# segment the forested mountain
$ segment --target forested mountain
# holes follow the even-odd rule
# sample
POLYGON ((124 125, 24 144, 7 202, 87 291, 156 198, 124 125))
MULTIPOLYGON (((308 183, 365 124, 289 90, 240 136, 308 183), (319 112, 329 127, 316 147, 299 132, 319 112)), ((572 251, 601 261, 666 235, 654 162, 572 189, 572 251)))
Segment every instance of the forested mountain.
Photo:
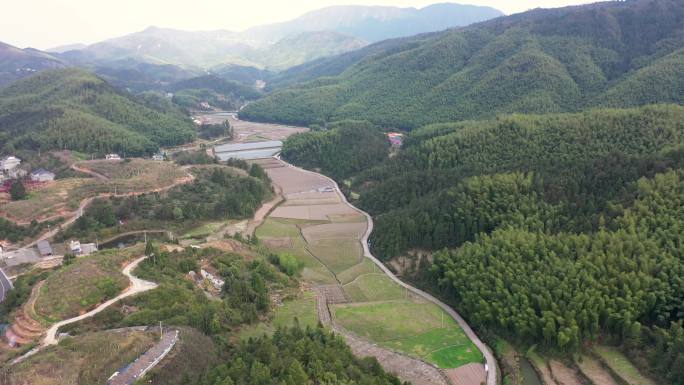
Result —
POLYGON ((0 42, 0 87, 10 83, 18 79, 35 74, 37 72, 49 69, 63 68, 66 66, 64 62, 57 58, 46 53, 33 49, 22 49, 0 42))
MULTIPOLYGON (((367 160, 368 169, 352 173, 349 189, 360 196, 355 203, 374 216, 375 227, 370 240, 374 254, 386 260, 419 250, 435 252, 431 265, 426 259, 419 262, 421 283, 439 291, 462 310, 475 325, 526 344, 558 352, 577 352, 586 341, 613 341, 646 357, 655 373, 679 373, 673 362, 683 359, 680 321, 684 315, 684 236, 684 106, 658 105, 630 109, 598 109, 580 113, 505 116, 496 119, 430 125, 410 132, 397 155, 380 162, 367 160)), ((284 144, 286 158, 311 168, 325 168, 327 173, 349 178, 344 161, 329 165, 311 155, 311 148, 324 148, 320 145, 301 146, 302 137, 294 136, 284 144)), ((382 149, 367 147, 367 152, 382 154, 382 149)), ((670 375, 671 383, 678 383, 679 374, 670 375)))
POLYGON ((449 3, 439 3, 430 5, 419 9, 387 6, 363 6, 359 5, 343 6, 333 6, 311 11, 293 20, 282 23, 260 26, 249 29, 243 33, 252 38, 275 41, 304 32, 319 31, 332 31, 361 39, 370 42, 375 42, 387 39, 443 30, 449 28, 463 26, 495 18, 503 15, 501 11, 488 7, 449 3))
POLYGON ((136 93, 153 90, 162 90, 174 83, 201 75, 202 71, 187 70, 175 65, 167 64, 153 64, 130 59, 124 59, 107 63, 105 65, 100 65, 93 63, 86 63, 77 66, 88 69, 104 79, 109 83, 121 89, 129 90, 132 93, 136 93))
POLYGON ((165 90, 173 93, 172 99, 174 103, 180 106, 193 109, 201 108, 201 102, 207 102, 212 106, 227 110, 236 110, 247 101, 254 100, 260 97, 261 93, 254 88, 234 81, 230 81, 214 75, 205 75, 176 82, 166 87, 165 90))
MULTIPOLYGON (((684 3, 672 0, 636 0, 624 2, 606 2, 589 5, 545 10, 541 9, 493 20, 468 27, 409 39, 390 49, 374 48, 370 54, 348 60, 352 65, 339 76, 319 79, 277 91, 242 111, 245 118, 256 120, 308 124, 352 118, 367 120, 378 125, 409 129, 436 122, 488 118, 504 113, 548 113, 580 110, 593 106, 629 107, 647 103, 684 102, 684 22, 684 3)), ((322 68, 320 62, 317 66, 320 74, 327 74, 322 68)))
POLYGON ((272 45, 262 49, 255 55, 258 59, 265 67, 275 71, 284 69, 322 57, 330 56, 354 50, 367 45, 367 41, 332 31, 312 31, 303 33, 290 37, 286 37, 272 45))
POLYGON ((129 155, 139 155, 156 151, 159 146, 185 143, 194 137, 195 131, 191 121, 179 111, 171 108, 157 110, 142 104, 127 94, 121 93, 100 78, 88 72, 74 69, 65 69, 44 72, 16 82, 0 91, 0 147, 4 152, 16 149, 70 149, 89 153, 124 152, 129 155))

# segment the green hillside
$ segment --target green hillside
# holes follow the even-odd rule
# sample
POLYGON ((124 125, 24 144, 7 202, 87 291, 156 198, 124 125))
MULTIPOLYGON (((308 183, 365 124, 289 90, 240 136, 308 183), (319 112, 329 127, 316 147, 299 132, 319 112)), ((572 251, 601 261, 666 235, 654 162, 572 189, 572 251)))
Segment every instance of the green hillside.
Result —
POLYGON ((16 149, 47 150, 64 148, 88 153, 125 152, 130 156, 153 152, 160 146, 181 144, 191 140, 195 135, 192 123, 178 111, 172 109, 156 110, 139 103, 130 96, 115 89, 103 80, 88 72, 74 69, 66 69, 41 73, 19 81, 0 91, 0 147, 6 152, 16 149))
MULTIPOLYGON (((505 116, 490 120, 437 124, 411 131, 398 154, 379 163, 368 161, 368 167, 352 176, 350 186, 357 205, 374 216, 375 227, 370 240, 374 254, 386 261, 398 256, 413 258, 414 271, 402 272, 425 287, 436 291, 460 308, 475 326, 541 350, 566 353, 579 351, 584 343, 600 340, 620 345, 641 358, 641 365, 654 373, 672 373, 667 379, 679 385, 676 360, 681 360, 681 320, 684 310, 682 229, 684 220, 684 106, 656 105, 629 109, 598 109, 580 113, 505 116), (432 253, 432 260, 410 255, 417 250, 432 253)), ((302 138, 294 137, 286 142, 287 159, 311 168, 324 167, 331 176, 346 171, 345 164, 328 165, 312 156, 302 159, 314 146, 296 146, 302 138)))
POLYGON ((205 75, 184 80, 174 83, 167 87, 167 90, 173 92, 174 95, 172 99, 174 103, 183 107, 194 109, 200 108, 200 103, 207 102, 212 106, 218 107, 227 110, 236 110, 247 101, 254 100, 260 97, 261 93, 254 88, 234 81, 226 80, 218 76, 212 75, 205 75))
POLYGON ((371 46, 359 51, 335 58, 343 68, 321 60, 295 74, 306 80, 306 72, 315 75, 335 75, 284 88, 245 108, 241 115, 247 119, 307 124, 344 119, 363 119, 382 126, 410 129, 431 123, 488 118, 504 113, 551 113, 581 110, 593 106, 627 107, 652 103, 684 103, 684 66, 682 56, 684 45, 684 4, 671 0, 636 0, 625 2, 607 2, 584 6, 532 11, 486 22, 469 27, 407 39, 395 47, 371 46))

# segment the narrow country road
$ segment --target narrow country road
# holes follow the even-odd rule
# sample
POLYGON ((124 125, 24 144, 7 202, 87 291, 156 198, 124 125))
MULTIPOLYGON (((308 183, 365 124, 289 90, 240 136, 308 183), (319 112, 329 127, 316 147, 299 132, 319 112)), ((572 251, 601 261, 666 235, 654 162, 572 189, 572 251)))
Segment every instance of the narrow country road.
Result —
POLYGON ((12 288, 12 284, 10 280, 2 269, 0 267, 0 302, 1 304, 4 300, 7 294, 12 288))
POLYGON ((130 263, 123 269, 122 273, 128 277, 131 284, 126 290, 116 297, 109 300, 103 303, 96 308, 84 314, 65 320, 59 322, 51 326, 48 330, 41 344, 43 346, 53 345, 57 343, 56 333, 60 327, 91 317, 107 308, 121 299, 156 288, 157 284, 137 278, 130 273, 134 269, 147 257, 143 256, 130 263))
POLYGON ((300 168, 281 160, 284 164, 308 173, 323 177, 335 186, 336 190, 341 197, 342 201, 353 209, 366 217, 368 225, 366 231, 361 240, 365 256, 375 263, 388 277, 401 286, 414 293, 439 306, 456 321, 468 337, 483 354, 485 358, 487 371, 487 381, 486 385, 497 385, 497 362, 492 352, 487 345, 483 343, 463 318, 452 308, 435 297, 402 281, 380 261, 372 255, 368 243, 368 239, 373 230, 373 221, 370 215, 349 203, 337 184, 334 180, 324 175, 300 168))
MULTIPOLYGON (((35 246, 39 241, 48 239, 54 237, 61 229, 66 228, 71 225, 83 215, 85 209, 96 199, 114 197, 124 197, 141 195, 150 193, 167 191, 179 185, 191 183, 195 180, 195 176, 190 173, 188 173, 186 177, 180 178, 170 185, 160 188, 150 190, 146 190, 121 194, 106 193, 91 197, 86 198, 80 202, 79 206, 66 221, 39 236, 39 237, 23 247, 26 248, 35 246)), ((21 222, 14 222, 17 224, 21 224, 21 222)))
POLYGON ((76 161, 76 163, 71 164, 70 168, 75 171, 87 174, 101 180, 106 180, 110 179, 108 177, 104 175, 87 168, 78 166, 76 161))

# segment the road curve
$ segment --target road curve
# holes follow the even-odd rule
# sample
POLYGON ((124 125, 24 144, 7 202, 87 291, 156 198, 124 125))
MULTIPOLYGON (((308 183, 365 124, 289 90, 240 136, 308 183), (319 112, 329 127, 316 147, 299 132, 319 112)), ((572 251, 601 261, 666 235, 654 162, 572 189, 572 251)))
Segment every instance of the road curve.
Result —
POLYGON ((116 297, 109 300, 103 303, 96 308, 79 316, 58 322, 50 327, 41 343, 42 346, 54 345, 58 342, 56 336, 58 329, 63 326, 69 324, 91 317, 105 309, 120 300, 127 297, 156 288, 157 284, 137 278, 131 274, 131 271, 137 267, 147 256, 142 256, 130 263, 123 269, 122 273, 128 277, 131 284, 126 290, 116 297))
POLYGON ((368 243, 368 239, 373 230, 373 221, 371 216, 348 202, 346 198, 339 188, 338 184, 332 179, 324 175, 297 167, 279 159, 285 164, 291 167, 296 168, 305 172, 323 177, 333 184, 344 202, 356 211, 365 216, 367 220, 368 226, 366 231, 362 238, 361 242, 364 250, 364 256, 368 258, 376 264, 388 277, 401 286, 414 293, 439 306, 456 321, 470 339, 484 355, 487 367, 487 381, 486 385, 498 385, 497 378, 498 373, 496 360, 492 352, 487 345, 482 342, 465 320, 452 308, 435 297, 402 281, 378 259, 372 255, 368 243))

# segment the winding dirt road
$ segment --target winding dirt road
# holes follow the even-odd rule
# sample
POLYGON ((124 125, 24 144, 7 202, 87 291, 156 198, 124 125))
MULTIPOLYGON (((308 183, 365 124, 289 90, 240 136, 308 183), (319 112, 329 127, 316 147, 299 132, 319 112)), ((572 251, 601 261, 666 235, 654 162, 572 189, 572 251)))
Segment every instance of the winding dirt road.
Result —
POLYGON ((121 299, 156 288, 157 284, 137 278, 131 274, 131 271, 137 267, 147 256, 142 256, 130 263, 123 269, 122 273, 128 277, 130 281, 130 285, 126 290, 116 297, 109 300, 103 303, 96 308, 84 314, 65 320, 59 322, 51 326, 47 331, 46 335, 40 344, 43 346, 55 345, 58 341, 56 337, 56 333, 60 327, 91 317, 107 308, 121 299))

